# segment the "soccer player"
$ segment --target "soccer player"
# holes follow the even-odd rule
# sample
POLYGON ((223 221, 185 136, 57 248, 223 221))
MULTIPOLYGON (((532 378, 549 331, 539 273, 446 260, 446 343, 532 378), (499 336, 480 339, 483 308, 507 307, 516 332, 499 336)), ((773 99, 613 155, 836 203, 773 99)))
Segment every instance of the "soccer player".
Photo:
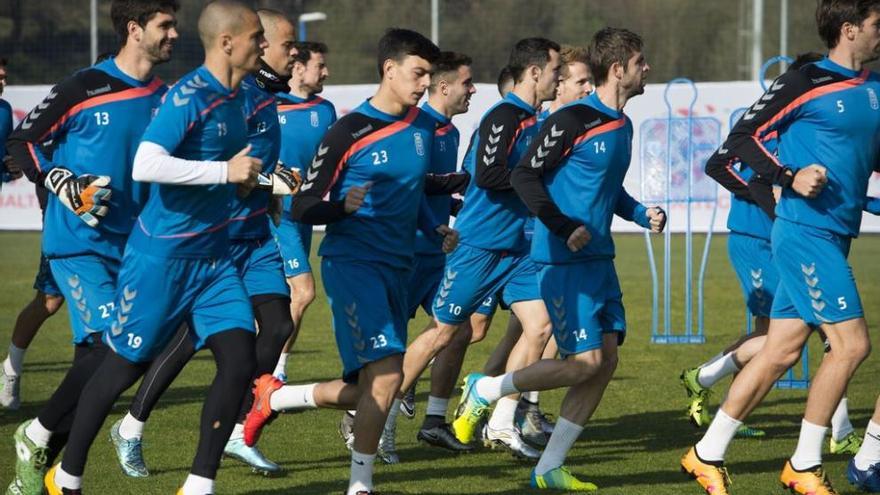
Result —
POLYGON ((877 133, 880 129, 880 104, 877 99, 880 83, 877 76, 862 66, 880 55, 880 2, 861 0, 823 0, 818 4, 816 15, 819 33, 829 50, 828 58, 782 75, 737 123, 722 147, 783 189, 771 235, 772 254, 781 280, 771 310, 767 342, 735 378, 724 402, 701 440, 682 457, 681 464, 709 494, 726 494, 729 480, 723 464, 725 453, 741 423, 760 402, 775 382, 799 357, 813 325, 822 328, 830 347, 812 381, 796 450, 784 467, 779 480, 796 493, 835 494, 823 468, 821 452, 827 427, 852 375, 870 352, 870 342, 859 296, 847 257, 851 240, 858 234, 868 181, 878 162, 877 133), (779 136, 778 159, 759 143, 773 132, 779 136))
MULTIPOLYGON (((731 209, 728 218, 728 244, 730 261, 739 280, 749 311, 754 317, 754 331, 736 342, 708 361, 695 368, 682 371, 681 380, 689 398, 688 417, 696 427, 707 426, 711 420, 706 402, 714 384, 725 377, 737 372, 760 350, 766 340, 770 311, 779 280, 776 268, 773 262, 770 241, 773 213, 776 202, 769 184, 763 195, 755 195, 753 187, 740 187, 751 182, 755 172, 745 164, 740 163, 738 168, 731 166, 736 160, 727 154, 716 153, 706 162, 706 173, 738 194, 731 194, 731 209), (766 197, 770 207, 758 205, 761 196, 766 197)), ((848 415, 847 400, 844 396, 832 417, 832 434, 830 438, 830 451, 835 454, 846 453, 855 454, 862 442, 855 432, 848 415)), ((809 53, 799 56, 787 70, 798 70, 805 64, 821 60, 823 56, 817 53, 809 53)), ((743 425, 737 431, 737 437, 764 437, 765 431, 743 425)), ((769 150, 775 150, 777 144, 771 139, 762 144, 769 150)))
POLYGON ((335 336, 344 367, 342 380, 289 387, 267 373, 257 381, 254 391, 256 399, 245 424, 245 442, 252 444, 275 411, 322 407, 356 410, 350 480, 347 495, 368 495, 373 493, 372 470, 381 431, 396 393, 400 390, 407 318, 406 282, 412 265, 417 224, 444 237, 444 252, 454 248, 456 234, 444 225, 434 225, 429 213, 420 206, 437 121, 415 106, 430 84, 431 65, 439 55, 439 49, 421 34, 405 29, 390 29, 379 41, 377 63, 381 80, 377 93, 331 127, 318 147, 299 195, 293 200, 292 213, 295 220, 310 224, 328 224, 326 234, 319 250, 323 280, 331 308, 335 336))
POLYGON ((512 73, 509 66, 504 66, 499 72, 497 82, 497 88, 499 93, 502 98, 506 97, 508 93, 512 90, 514 85, 514 81, 512 73))
MULTIPOLYGON (((472 140, 463 168, 472 175, 465 194, 466 200, 456 222, 462 233, 462 246, 447 258, 444 276, 433 304, 433 311, 437 326, 424 332, 409 346, 405 357, 403 391, 411 386, 435 355, 448 345, 460 327, 480 306, 487 297, 499 294, 523 322, 525 337, 513 351, 509 364, 518 367, 538 359, 549 336, 549 317, 538 290, 535 266, 529 257, 523 231, 527 210, 511 188, 509 181, 511 167, 525 150, 529 140, 535 133, 535 112, 542 102, 553 98, 558 78, 558 44, 544 38, 529 38, 518 41, 511 53, 509 65, 515 81, 514 89, 484 116, 472 140)), ((505 400, 504 407, 499 406, 487 431, 491 440, 508 448, 516 455, 528 458, 538 458, 538 452, 523 442, 513 424, 517 398, 505 400)), ((462 436, 456 431, 459 442, 470 443, 471 435, 462 436)))
POLYGON ((484 414, 489 404, 502 396, 524 390, 543 390, 569 386, 554 431, 531 477, 531 487, 585 491, 596 490, 596 485, 578 480, 563 466, 565 457, 597 406, 615 369, 626 329, 622 297, 613 262, 614 244, 609 231, 614 213, 654 232, 662 232, 666 214, 659 208, 646 208, 627 194, 622 185, 631 159, 632 121, 621 111, 630 98, 643 93, 649 67, 642 52, 642 38, 626 29, 606 28, 595 34, 589 48, 589 64, 597 84, 596 92, 551 114, 512 174, 511 181, 518 195, 537 217, 530 255, 541 266, 539 276, 542 296, 550 309, 554 335, 563 359, 545 359, 513 373, 492 378, 469 374, 456 426, 467 432, 484 414))
POLYGON ((111 349, 82 392, 63 459, 46 473, 45 483, 50 495, 81 492, 82 479, 89 448, 115 400, 143 374, 152 359, 165 347, 183 321, 187 321, 196 349, 207 346, 214 354, 217 370, 202 411, 200 440, 191 470, 180 492, 185 495, 213 493, 214 477, 255 366, 254 317, 243 284, 230 257, 227 224, 235 191, 243 195, 255 185, 262 161, 251 157, 241 80, 257 70, 265 44, 258 15, 242 2, 219 0, 205 6, 198 20, 199 34, 205 50, 205 64, 186 75, 169 91, 144 134, 134 159, 132 179, 152 183, 151 193, 127 242, 118 278, 115 318, 104 340, 111 349))
MULTIPOLYGON (((256 339, 256 377, 273 370, 283 346, 294 330, 289 311, 289 294, 281 266, 281 258, 269 228, 269 218, 266 214, 271 194, 290 195, 298 186, 300 178, 285 169, 276 169, 281 141, 274 94, 287 86, 294 55, 295 31, 292 23, 279 11, 261 9, 256 11, 264 28, 267 44, 258 74, 245 77, 241 87, 245 99, 244 108, 248 125, 248 141, 252 147, 251 154, 263 161, 263 168, 258 187, 243 197, 235 199, 229 222, 230 256, 243 282, 260 330, 256 339)), ((142 439, 145 423, 160 397, 196 352, 195 343, 189 336, 189 328, 185 325, 161 354, 153 362, 137 392, 127 415, 112 426, 110 435, 124 473, 133 477, 149 476, 142 454, 142 439)), ((223 454, 243 462, 259 473, 274 474, 282 469, 267 458, 255 447, 244 445, 243 424, 245 415, 250 408, 252 395, 246 394, 237 421, 223 454)))
MULTIPOLYGON (((332 103, 318 96, 323 90, 324 81, 330 76, 326 61, 327 47, 323 42, 305 41, 294 44, 297 51, 288 88, 276 92, 282 139, 280 161, 287 166, 306 170, 328 128, 336 121, 336 111, 332 103)), ((315 297, 315 283, 309 260, 309 254, 311 249, 312 225, 293 221, 290 214, 293 198, 285 198, 279 225, 272 228, 283 260, 283 268, 290 290, 290 311, 298 335, 304 313, 315 297)), ((295 339, 295 333, 286 343, 273 372, 282 382, 286 382, 286 367, 289 349, 295 339)))
POLYGON ((166 89, 161 80, 151 75, 154 66, 169 59, 177 36, 175 16, 177 1, 119 2, 111 4, 111 18, 123 44, 116 57, 80 71, 56 85, 47 97, 20 124, 8 141, 10 153, 31 181, 44 184, 50 192, 44 223, 43 249, 56 280, 62 281, 60 289, 69 301, 70 318, 75 349, 72 366, 48 402, 34 419, 25 422, 14 432, 17 453, 16 476, 10 488, 25 493, 41 493, 50 440, 62 439, 69 429, 81 392, 108 350, 102 339, 113 319, 116 282, 126 238, 133 227, 135 215, 143 205, 147 190, 131 180, 132 158, 147 124, 166 89), (48 158, 39 145, 48 140, 54 141, 52 159, 48 158))
MULTIPOLYGON (((851 484, 865 492, 880 493, 880 396, 878 398, 873 415, 868 424, 862 445, 853 459, 849 462, 847 470, 847 477, 851 484)), ((877 206, 876 199, 872 206, 877 206)))

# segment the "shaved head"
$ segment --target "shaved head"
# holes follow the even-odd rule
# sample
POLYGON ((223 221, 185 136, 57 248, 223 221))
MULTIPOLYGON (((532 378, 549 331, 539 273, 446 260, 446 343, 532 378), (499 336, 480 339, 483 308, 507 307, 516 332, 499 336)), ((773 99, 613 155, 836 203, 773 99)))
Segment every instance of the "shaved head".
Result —
POLYGON ((207 4, 199 17, 198 26, 199 35, 206 51, 211 47, 219 36, 224 35, 234 36, 240 34, 242 29, 249 24, 247 21, 257 16, 253 9, 243 2, 232 0, 216 0, 207 4))
POLYGON ((260 9, 256 11, 259 17, 261 23, 265 31, 265 36, 269 39, 279 30, 293 30, 293 24, 289 17, 279 11, 270 9, 260 9))

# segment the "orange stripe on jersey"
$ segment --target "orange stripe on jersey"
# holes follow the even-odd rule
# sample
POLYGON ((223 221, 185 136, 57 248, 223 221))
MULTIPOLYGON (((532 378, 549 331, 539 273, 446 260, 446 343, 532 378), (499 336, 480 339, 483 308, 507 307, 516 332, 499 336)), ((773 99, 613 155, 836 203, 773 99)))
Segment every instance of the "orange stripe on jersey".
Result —
POLYGON ((573 148, 581 143, 601 134, 614 131, 624 126, 626 122, 625 116, 620 118, 590 129, 576 138, 571 147, 566 150, 565 151, 562 156, 566 156, 573 148))
POLYGON ((454 124, 450 123, 435 130, 435 136, 443 136, 447 134, 452 130, 454 129, 454 124))
POLYGON ((318 96, 313 100, 307 102, 287 104, 279 104, 278 111, 282 112, 300 110, 310 108, 315 106, 326 100, 318 96))
POLYGON ((164 84, 157 76, 153 80, 148 86, 136 88, 132 88, 122 91, 89 98, 72 107, 41 137, 40 141, 45 140, 45 138, 59 129, 66 121, 85 109, 108 103, 138 98, 150 95, 156 92, 164 84))
POLYGON ((26 146, 33 162, 37 168, 39 172, 42 172, 42 168, 40 166, 40 162, 37 155, 34 144, 31 142, 26 142, 26 146))
POLYGON ((353 154, 374 143, 404 130, 409 127, 418 115, 420 111, 417 107, 412 107, 403 119, 393 123, 373 133, 367 135, 353 143, 340 159, 335 168, 333 177, 329 183, 328 189, 322 193, 322 197, 328 193, 330 188, 334 185, 344 165, 353 154))
POLYGON ((275 102, 274 98, 270 98, 257 105, 247 118, 246 120, 249 120, 255 116, 263 109, 269 106, 275 102))

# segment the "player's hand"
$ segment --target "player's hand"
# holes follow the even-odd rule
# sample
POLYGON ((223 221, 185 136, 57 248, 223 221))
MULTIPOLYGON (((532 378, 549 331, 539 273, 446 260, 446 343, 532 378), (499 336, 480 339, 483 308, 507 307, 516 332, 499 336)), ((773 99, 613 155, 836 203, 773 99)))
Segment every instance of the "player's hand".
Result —
POLYGON ((276 227, 280 226, 283 210, 283 201, 282 197, 278 196, 270 196, 267 212, 271 220, 276 227))
POLYGON ((444 224, 439 226, 434 230, 443 237, 442 247, 442 251, 447 254, 453 251, 457 247, 459 240, 459 232, 444 224))
POLYGON ((372 185, 372 182, 367 182, 360 186, 354 186, 350 188, 346 194, 344 202, 344 208, 346 213, 349 214, 353 213, 359 209, 365 201, 365 197, 372 185))
POLYGON ((303 181, 299 169, 294 168, 289 169, 277 164, 275 171, 269 174, 263 173, 259 174, 258 179, 258 188, 270 190, 273 195, 280 196, 284 196, 296 194, 299 190, 303 181))
POLYGON ((645 212, 650 221, 650 230, 654 233, 660 233, 664 230, 667 220, 666 212, 661 207, 652 207, 645 212))
POLYGON ((96 227, 102 218, 106 216, 109 211, 107 204, 111 196, 111 191, 109 187, 110 177, 106 176, 85 175, 78 177, 65 168, 58 167, 49 171, 44 181, 46 188, 57 196, 60 202, 91 227, 96 227))
POLYGON ((817 164, 812 164, 799 170, 795 175, 791 186, 793 190, 802 196, 809 198, 814 198, 819 195, 824 187, 827 183, 827 172, 824 166, 817 164))
POLYGON ((249 143, 247 146, 227 162, 227 183, 243 184, 252 188, 256 185, 256 181, 262 167, 262 161, 258 158, 251 157, 246 155, 251 151, 252 147, 249 143))
POLYGON ((566 243, 570 251, 577 252, 589 243, 591 239, 591 235, 585 226, 581 225, 570 235, 566 243))
POLYGON ((7 182, 19 179, 24 175, 22 170, 10 155, 6 155, 3 159, 3 164, 6 171, 5 177, 2 179, 7 182))

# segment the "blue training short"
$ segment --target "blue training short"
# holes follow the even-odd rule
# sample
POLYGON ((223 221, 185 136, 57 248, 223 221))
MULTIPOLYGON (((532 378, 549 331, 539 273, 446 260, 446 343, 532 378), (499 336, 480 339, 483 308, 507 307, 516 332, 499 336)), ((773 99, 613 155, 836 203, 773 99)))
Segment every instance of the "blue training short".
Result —
POLYGON ((460 324, 476 311, 489 296, 500 296, 501 301, 508 306, 520 301, 536 300, 541 299, 537 275, 538 268, 527 253, 514 255, 499 251, 493 251, 460 244, 447 258, 444 276, 433 304, 435 317, 440 322, 450 324, 460 324))
POLYGON ((63 296, 67 299, 74 345, 85 343, 90 334, 103 332, 110 329, 116 314, 115 309, 117 278, 120 268, 120 261, 96 255, 90 254, 49 260, 52 274, 56 281, 61 281, 60 288, 63 296))
POLYGON ((41 254, 39 268, 34 283, 33 288, 38 291, 44 294, 57 297, 62 296, 61 291, 57 284, 51 271, 49 261, 45 256, 41 254))
POLYGON ((622 294, 613 261, 608 259, 556 265, 541 265, 539 273, 541 293, 549 312, 553 327, 553 332, 562 357, 602 348, 604 334, 614 332, 618 334, 618 346, 623 343, 626 331, 625 312, 622 302, 622 294))
MULTIPOLYGON (((408 314, 410 318, 414 317, 420 305, 428 316, 433 316, 432 304, 435 298, 443 277, 446 255, 442 254, 436 255, 420 255, 416 254, 414 265, 408 284, 408 314)), ((484 299, 475 312, 484 315, 491 316, 497 308, 496 298, 493 294, 484 299)))
POLYGON ((820 229, 777 218, 772 229, 772 250, 781 281, 771 312, 771 318, 799 318, 812 325, 819 325, 823 323, 836 323, 862 317, 864 313, 852 270, 847 260, 852 239, 820 229))
POLYGON ((290 278, 305 273, 311 273, 309 258, 311 247, 313 225, 291 221, 288 217, 288 212, 284 213, 280 225, 276 226, 270 222, 272 231, 277 243, 283 262, 284 277, 290 278))
POLYGON ((769 317, 779 281, 778 271, 773 261, 771 245, 769 240, 731 232, 728 238, 728 251, 731 264, 739 280, 748 309, 755 316, 769 317))
POLYGON ((149 362, 161 352, 183 322, 188 323, 197 350, 203 347, 210 336, 227 330, 242 329, 254 332, 252 307, 238 273, 229 256, 219 259, 193 259, 157 257, 126 247, 118 279, 116 320, 104 339, 119 356, 133 362, 149 362))
POLYGON ((392 355, 404 353, 406 348, 408 315, 406 285, 409 279, 410 270, 374 262, 345 260, 323 257, 321 264, 321 275, 330 306, 334 332, 343 367, 343 380, 350 383, 356 382, 359 370, 365 365, 392 355))
POLYGON ((290 290, 287 284, 282 267, 282 262, 277 243, 272 237, 261 240, 257 239, 249 240, 234 240, 230 242, 230 256, 241 277, 246 291, 249 297, 261 295, 278 295, 286 298, 290 298, 290 290))

